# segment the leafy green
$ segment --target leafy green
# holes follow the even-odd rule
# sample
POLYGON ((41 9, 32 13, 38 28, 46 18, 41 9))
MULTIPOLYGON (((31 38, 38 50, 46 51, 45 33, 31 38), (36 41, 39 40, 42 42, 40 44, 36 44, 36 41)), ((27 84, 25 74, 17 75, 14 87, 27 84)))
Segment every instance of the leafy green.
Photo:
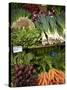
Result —
POLYGON ((65 17, 64 13, 61 14, 56 16, 56 18, 57 30, 59 34, 63 34, 63 33, 65 26, 65 17))
POLYGON ((40 38, 40 32, 36 29, 30 30, 26 29, 22 29, 20 30, 16 30, 16 31, 11 33, 11 44, 14 45, 23 45, 21 46, 26 47, 30 46, 35 45, 39 42, 40 38))
POLYGON ((52 49, 48 49, 48 47, 46 51, 46 49, 40 49, 30 50, 26 52, 24 51, 21 53, 17 53, 11 56, 12 59, 11 62, 12 65, 17 64, 31 64, 35 65, 36 68, 38 73, 42 72, 43 71, 47 71, 52 68, 56 68, 64 71, 65 69, 65 54, 64 49, 61 48, 61 49, 58 47, 56 47, 52 49), (50 54, 52 51, 53 54, 52 55, 50 54))
POLYGON ((48 18, 48 16, 40 16, 36 22, 35 23, 37 28, 42 31, 47 32, 49 27, 48 18))
POLYGON ((37 28, 39 28, 40 31, 44 31, 45 33, 49 35, 48 32, 49 29, 51 33, 54 33, 56 29, 58 32, 58 33, 62 35, 65 27, 65 14, 63 13, 60 14, 55 16, 49 16, 41 15, 35 23, 37 28))
POLYGON ((65 12, 65 6, 55 6, 55 11, 56 15, 60 15, 61 13, 65 12))
POLYGON ((21 52, 23 53, 18 53, 13 56, 12 54, 11 57, 11 63, 12 65, 17 64, 30 64, 30 62, 34 57, 35 56, 31 53, 21 52))
POLYGON ((54 33, 56 29, 56 24, 55 17, 53 16, 51 17, 49 17, 49 24, 50 24, 49 28, 50 32, 54 33))

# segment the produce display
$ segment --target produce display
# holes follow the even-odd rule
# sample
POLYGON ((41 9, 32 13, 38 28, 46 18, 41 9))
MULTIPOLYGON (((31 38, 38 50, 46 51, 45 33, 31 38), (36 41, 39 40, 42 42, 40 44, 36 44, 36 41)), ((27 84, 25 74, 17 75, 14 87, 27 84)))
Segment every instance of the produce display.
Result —
POLYGON ((15 3, 10 3, 10 7, 11 11, 10 11, 11 13, 9 25, 10 29, 10 65, 10 80, 9 86, 15 87, 30 86, 48 85, 63 84, 65 83, 65 7, 63 6, 44 5, 29 4, 15 3), (23 47, 21 48, 17 47, 19 46, 23 47))
POLYGON ((64 75, 65 76, 64 74, 65 73, 61 71, 56 69, 53 69, 49 70, 48 74, 47 72, 43 73, 43 71, 39 76, 38 81, 38 85, 46 85, 59 84, 63 84, 65 81, 64 75))
POLYGON ((13 83, 13 85, 18 87, 21 86, 19 87, 24 86, 32 86, 36 85, 36 73, 37 75, 36 70, 33 65, 15 65, 15 77, 13 83))
POLYGON ((33 29, 30 30, 28 29, 23 28, 23 29, 15 31, 12 33, 11 34, 11 39, 12 43, 11 43, 13 46, 18 45, 20 45, 24 47, 31 47, 37 45, 41 42, 41 38, 40 34, 38 30, 33 28, 33 29), (20 37, 19 38, 19 36, 20 36, 20 37))
POLYGON ((34 46, 32 47, 42 46, 42 45, 44 46, 48 44, 49 45, 60 43, 63 43, 64 41, 65 36, 64 34, 65 30, 64 32, 65 24, 65 16, 64 9, 56 6, 55 7, 51 6, 50 11, 48 7, 49 6, 44 6, 38 5, 40 6, 34 5, 23 5, 23 8, 18 6, 18 7, 17 9, 15 5, 15 8, 12 8, 11 13, 12 13, 11 16, 11 21, 14 23, 11 23, 11 31, 12 29, 11 35, 12 39, 11 37, 12 43, 11 41, 12 45, 22 45, 24 47, 30 47, 34 46), (36 18, 37 19, 33 21, 32 18, 36 18), (33 40, 32 42, 30 41, 33 40), (57 9, 59 8, 59 10, 57 9))

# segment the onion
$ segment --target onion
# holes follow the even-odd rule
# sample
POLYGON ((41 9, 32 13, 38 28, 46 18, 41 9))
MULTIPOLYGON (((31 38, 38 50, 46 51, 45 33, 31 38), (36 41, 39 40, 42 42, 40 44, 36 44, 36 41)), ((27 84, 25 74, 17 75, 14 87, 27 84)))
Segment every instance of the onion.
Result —
POLYGON ((48 43, 47 40, 47 39, 44 32, 42 31, 41 35, 42 37, 42 45, 46 45, 48 43))

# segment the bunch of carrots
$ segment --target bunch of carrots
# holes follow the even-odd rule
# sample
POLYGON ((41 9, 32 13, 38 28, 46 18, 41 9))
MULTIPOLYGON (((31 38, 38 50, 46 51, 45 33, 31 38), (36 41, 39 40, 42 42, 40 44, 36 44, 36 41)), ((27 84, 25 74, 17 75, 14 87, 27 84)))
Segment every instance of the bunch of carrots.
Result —
POLYGON ((41 74, 39 76, 37 81, 38 85, 47 85, 60 84, 64 84, 65 80, 65 76, 63 71, 56 69, 51 69, 47 72, 41 72, 41 74))

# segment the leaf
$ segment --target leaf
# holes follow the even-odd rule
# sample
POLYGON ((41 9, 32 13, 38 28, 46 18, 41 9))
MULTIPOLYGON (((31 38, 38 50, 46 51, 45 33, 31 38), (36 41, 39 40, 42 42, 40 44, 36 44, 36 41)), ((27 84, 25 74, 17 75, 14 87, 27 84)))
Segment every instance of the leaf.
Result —
POLYGON ((31 61, 34 57, 35 56, 31 53, 27 53, 24 57, 23 64, 30 64, 31 61))
POLYGON ((29 29, 21 29, 21 30, 17 30, 11 33, 11 43, 12 43, 12 45, 22 45, 23 47, 28 47, 28 46, 36 45, 37 42, 41 41, 39 39, 40 38, 40 32, 36 29, 29 30, 29 29), (38 40, 39 40, 39 41, 38 40))
POLYGON ((41 15, 38 19, 36 23, 35 21, 36 26, 38 27, 40 31, 44 31, 47 35, 51 34, 48 32, 55 33, 55 31, 56 29, 61 36, 63 33, 63 31, 65 27, 65 16, 64 12, 60 12, 62 13, 56 16, 43 16, 41 15))
POLYGON ((50 32, 53 33, 54 33, 56 28, 56 24, 55 17, 54 16, 50 16, 49 18, 49 22, 50 32))
POLYGON ((49 24, 47 20, 47 16, 43 16, 41 15, 36 23, 36 25, 39 29, 40 28, 41 31, 47 32, 48 30, 49 25, 48 27, 49 24))
POLYGON ((25 9, 19 8, 21 9, 18 8, 14 9, 16 8, 12 9, 11 10, 11 23, 12 23, 18 19, 20 17, 26 17, 30 18, 31 17, 31 13, 28 13, 30 12, 23 10, 25 9))
POLYGON ((63 35, 63 30, 64 30, 57 22, 57 30, 59 35, 63 35))
POLYGON ((65 18, 64 14, 59 14, 61 15, 56 16, 56 22, 60 27, 64 29, 65 27, 65 20, 64 16, 65 18))

